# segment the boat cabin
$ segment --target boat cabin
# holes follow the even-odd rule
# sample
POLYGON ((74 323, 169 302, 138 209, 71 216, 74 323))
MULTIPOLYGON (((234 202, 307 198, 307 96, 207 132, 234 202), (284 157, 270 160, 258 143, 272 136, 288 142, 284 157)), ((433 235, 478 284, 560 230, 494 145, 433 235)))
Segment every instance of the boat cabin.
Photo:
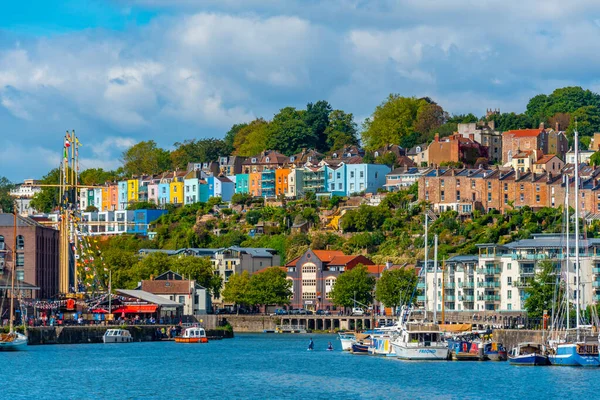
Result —
POLYGON ((182 336, 184 338, 206 338, 206 334, 204 329, 200 327, 193 327, 185 329, 185 330, 182 336))

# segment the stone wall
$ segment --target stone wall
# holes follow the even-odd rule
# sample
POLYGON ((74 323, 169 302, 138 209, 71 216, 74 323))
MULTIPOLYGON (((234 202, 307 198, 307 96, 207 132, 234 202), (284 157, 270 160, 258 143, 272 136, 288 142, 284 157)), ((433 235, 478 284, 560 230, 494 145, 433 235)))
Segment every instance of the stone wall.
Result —
POLYGON ((280 322, 280 317, 264 316, 256 316, 234 315, 224 315, 223 319, 230 323, 233 328, 234 332, 262 332, 265 330, 274 330, 280 322))
POLYGON ((508 352, 519 343, 530 342, 543 343, 545 338, 544 331, 540 330, 510 330, 498 329, 493 331, 494 340, 499 342, 503 344, 508 352))

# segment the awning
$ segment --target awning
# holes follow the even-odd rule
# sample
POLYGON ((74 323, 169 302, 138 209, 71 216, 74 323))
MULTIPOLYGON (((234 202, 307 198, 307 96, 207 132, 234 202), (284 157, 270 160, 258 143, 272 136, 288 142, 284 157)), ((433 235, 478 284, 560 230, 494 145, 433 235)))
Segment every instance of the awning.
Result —
POLYGON ((113 310, 112 311, 113 314, 122 313, 152 313, 156 312, 157 306, 158 305, 125 305, 113 310))
POLYGON ((108 313, 108 311, 104 309, 100 309, 98 308, 96 309, 92 309, 91 312, 94 313, 108 313))

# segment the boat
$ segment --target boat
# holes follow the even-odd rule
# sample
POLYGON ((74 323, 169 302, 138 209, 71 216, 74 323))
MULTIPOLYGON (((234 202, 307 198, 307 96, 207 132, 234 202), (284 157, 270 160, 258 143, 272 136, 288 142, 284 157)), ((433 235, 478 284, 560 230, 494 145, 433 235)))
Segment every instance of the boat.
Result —
POLYGON ((369 344, 353 343, 351 347, 351 353, 354 354, 361 355, 365 355, 369 354, 368 350, 369 348, 369 344))
POLYGON ((571 366, 594 367, 599 367, 600 365, 598 343, 598 339, 594 337, 588 338, 584 336, 584 340, 570 340, 562 342, 563 343, 550 342, 549 359, 552 366, 571 366))
POLYGON ((547 353, 546 347, 539 343, 527 342, 525 343, 521 343, 512 349, 508 357, 510 363, 514 365, 529 366, 543 366, 550 365, 549 359, 547 353))
POLYGON ((191 328, 186 328, 182 335, 175 338, 176 343, 207 343, 208 341, 205 330, 200 327, 189 327, 191 328))
POLYGON ((402 360, 448 360, 449 350, 446 343, 442 341, 439 327, 436 323, 414 322, 407 322, 402 328, 400 335, 392 341, 392 346, 397 357, 402 360))
POLYGON ((338 334, 341 345, 343 351, 351 351, 352 347, 352 344, 356 341, 355 334, 352 332, 339 332, 338 334))
POLYGON ((488 359, 492 361, 506 361, 508 357, 506 348, 504 347, 502 343, 494 342, 489 342, 484 344, 484 356, 488 359))
POLYGON ((122 329, 108 329, 103 336, 103 343, 128 343, 133 342, 133 338, 128 330, 122 329))
POLYGON ((470 340, 465 339, 461 340, 457 340, 449 341, 448 345, 452 360, 459 361, 485 361, 486 359, 484 352, 484 346, 482 346, 481 342, 477 340, 470 340))
POLYGON ((18 223, 17 216, 17 208, 15 203, 14 212, 14 239, 12 259, 11 276, 10 306, 9 315, 9 332, 0 334, 0 351, 10 351, 19 350, 27 346, 28 340, 26 335, 16 331, 14 327, 14 304, 15 282, 16 269, 17 251, 17 227, 18 223))

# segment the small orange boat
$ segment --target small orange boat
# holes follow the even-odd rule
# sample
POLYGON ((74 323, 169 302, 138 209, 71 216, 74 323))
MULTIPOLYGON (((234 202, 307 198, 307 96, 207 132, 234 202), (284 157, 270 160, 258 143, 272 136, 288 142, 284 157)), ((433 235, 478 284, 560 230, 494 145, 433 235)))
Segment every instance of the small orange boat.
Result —
POLYGON ((205 330, 199 327, 186 328, 182 335, 175 338, 176 343, 207 343, 208 341, 205 330))

